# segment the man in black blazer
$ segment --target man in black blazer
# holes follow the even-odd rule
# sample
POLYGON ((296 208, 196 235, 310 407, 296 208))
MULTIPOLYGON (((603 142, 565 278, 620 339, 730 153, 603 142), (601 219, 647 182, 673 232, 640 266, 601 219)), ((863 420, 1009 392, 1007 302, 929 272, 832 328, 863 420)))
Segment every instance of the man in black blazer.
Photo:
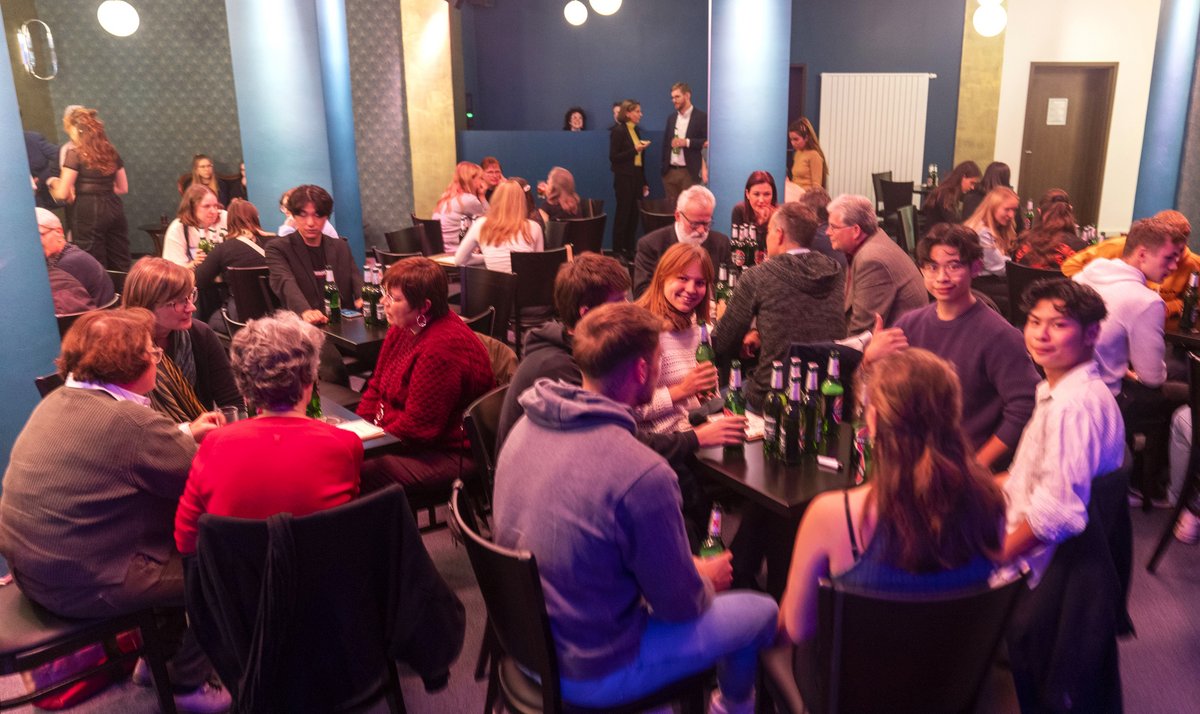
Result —
POLYGON ((671 96, 675 110, 668 118, 664 134, 661 171, 667 198, 674 204, 682 190, 701 182, 702 151, 707 138, 707 114, 692 105, 690 88, 685 82, 672 85, 671 96))
POLYGON ((674 224, 652 231, 638 240, 634 267, 633 295, 637 299, 650 283, 659 260, 665 251, 677 242, 686 242, 699 245, 707 251, 712 261, 714 274, 719 266, 730 261, 730 240, 728 236, 711 230, 713 213, 715 209, 715 198, 711 191, 702 185, 695 185, 683 190, 678 200, 674 224))
MULTIPOLYGON (((271 288, 286 309, 296 312, 306 321, 315 325, 325 325, 329 320, 325 312, 324 290, 326 266, 331 267, 343 308, 361 309, 362 278, 357 269, 346 240, 325 237, 322 232, 333 207, 333 199, 322 187, 302 184, 288 195, 287 206, 295 221, 296 232, 275 238, 266 245, 266 258, 271 288)), ((348 378, 336 349, 327 341, 321 355, 320 379, 348 385, 348 378)))

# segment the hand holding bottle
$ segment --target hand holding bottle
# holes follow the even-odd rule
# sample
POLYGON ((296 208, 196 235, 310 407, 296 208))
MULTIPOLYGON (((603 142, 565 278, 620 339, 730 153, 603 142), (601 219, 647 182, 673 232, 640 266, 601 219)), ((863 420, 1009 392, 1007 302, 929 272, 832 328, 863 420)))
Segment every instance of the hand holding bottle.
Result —
POLYGON ((732 586, 732 551, 726 550, 718 555, 704 558, 692 557, 698 573, 712 583, 715 591, 719 592, 727 590, 732 586))
POLYGON ((718 375, 716 367, 710 362, 704 362, 698 364, 685 376, 683 380, 670 389, 672 401, 677 402, 693 396, 703 399, 704 395, 714 392, 718 384, 718 375))

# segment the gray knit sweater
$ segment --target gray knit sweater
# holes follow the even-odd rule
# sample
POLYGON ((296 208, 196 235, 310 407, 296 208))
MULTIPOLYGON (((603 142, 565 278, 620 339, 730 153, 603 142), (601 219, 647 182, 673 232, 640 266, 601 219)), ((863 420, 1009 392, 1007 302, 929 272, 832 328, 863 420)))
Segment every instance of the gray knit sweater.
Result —
POLYGON ((81 591, 121 585, 135 553, 163 563, 173 551, 173 524, 177 503, 184 487, 196 444, 167 418, 145 406, 129 401, 120 401, 102 391, 63 386, 39 403, 13 446, 0 497, 0 549, 30 597, 54 611, 68 610, 81 591))

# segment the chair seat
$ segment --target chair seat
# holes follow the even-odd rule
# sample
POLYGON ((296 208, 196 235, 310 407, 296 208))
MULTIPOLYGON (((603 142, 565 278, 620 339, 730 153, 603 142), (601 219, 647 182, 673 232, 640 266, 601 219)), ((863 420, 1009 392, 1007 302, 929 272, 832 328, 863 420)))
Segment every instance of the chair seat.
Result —
MULTIPOLYGON (((674 682, 640 699, 620 705, 593 708, 563 703, 563 712, 569 714, 633 714, 683 699, 689 695, 700 693, 701 699, 714 674, 713 670, 707 670, 674 682)), ((500 686, 508 709, 519 714, 532 714, 543 711, 541 685, 520 669, 512 658, 504 657, 499 664, 500 686)))
POLYGON ((24 596, 16 585, 0 586, 0 656, 9 656, 19 653, 26 653, 71 637, 107 621, 98 619, 72 620, 59 618, 24 596))

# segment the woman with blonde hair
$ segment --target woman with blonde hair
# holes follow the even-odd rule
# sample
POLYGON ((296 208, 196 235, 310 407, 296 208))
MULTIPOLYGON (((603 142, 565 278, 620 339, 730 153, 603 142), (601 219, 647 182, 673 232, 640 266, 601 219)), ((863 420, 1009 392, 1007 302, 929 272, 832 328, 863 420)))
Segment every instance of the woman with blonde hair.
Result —
POLYGON ((542 252, 544 239, 541 227, 534 221, 529 219, 525 191, 516 180, 506 179, 497 187, 487 216, 480 218, 473 223, 456 251, 455 265, 485 265, 489 270, 511 272, 511 252, 542 252))
MULTIPOLYGON (((266 268, 265 247, 273 235, 262 229, 257 208, 250 202, 236 197, 231 202, 227 212, 227 233, 224 241, 216 245, 212 253, 194 268, 196 285, 200 292, 215 285, 218 277, 223 276, 228 268, 266 268)), ((226 326, 218 309, 209 321, 209 325, 215 330, 222 333, 226 332, 226 326)), ((224 300, 224 308, 231 318, 241 321, 231 295, 224 300)))
POLYGON ((798 530, 780 612, 781 627, 792 642, 801 645, 797 659, 797 676, 807 704, 813 705, 813 640, 816 634, 818 581, 831 578, 848 587, 921 596, 985 585, 1001 553, 1006 502, 990 475, 975 463, 961 427, 962 399, 958 378, 950 364, 924 349, 910 348, 885 357, 877 363, 867 392, 865 417, 872 444, 872 462, 867 484, 818 496, 808 508, 798 530))
POLYGON ((708 317, 714 274, 711 259, 703 247, 677 242, 665 252, 658 263, 649 285, 636 303, 664 321, 664 331, 660 338, 662 353, 658 383, 651 401, 635 410, 640 428, 659 433, 689 430, 688 411, 700 406, 699 395, 706 395, 717 388, 717 371, 712 363, 697 364, 695 353, 701 339, 700 323, 708 317))
POLYGON ((472 162, 464 161, 457 164, 453 179, 439 199, 432 217, 440 221, 442 225, 444 247, 449 251, 459 245, 460 233, 464 219, 471 222, 488 212, 488 204, 485 194, 487 186, 481 166, 472 162))
POLYGON ((575 179, 569 170, 556 166, 551 169, 545 182, 539 184, 538 190, 545 195, 545 199, 540 209, 543 221, 559 221, 579 217, 580 210, 580 200, 575 188, 575 179))
POLYGON ((785 202, 796 200, 804 191, 817 186, 826 187, 828 182, 828 166, 814 129, 807 118, 803 117, 788 127, 788 139, 793 152, 789 166, 787 192, 791 196, 785 197, 785 202))
POLYGON ((192 159, 190 174, 182 178, 177 187, 181 195, 191 185, 202 185, 208 187, 217 196, 220 192, 220 187, 215 172, 215 168, 212 160, 209 156, 202 154, 195 154, 192 159))
POLYGON ((973 214, 964 221, 963 225, 975 231, 978 235, 980 244, 983 249, 983 275, 1005 276, 1005 266, 1016 246, 1017 237, 1015 226, 1015 217, 1019 202, 1017 194, 1009 188, 999 187, 989 191, 973 214))
POLYGON ((131 261, 127 222, 120 197, 128 192, 129 185, 122 159, 107 137, 104 124, 93 109, 79 107, 69 113, 64 122, 73 146, 67 146, 61 168, 61 176, 47 180, 54 200, 66 201, 75 196, 72 211, 72 240, 79 247, 89 252, 107 269, 128 271, 131 261))
POLYGON ((209 408, 242 405, 242 399, 238 392, 224 346, 208 325, 193 318, 197 293, 193 272, 164 258, 146 257, 134 264, 125 281, 122 302, 124 308, 145 308, 154 315, 153 344, 163 352, 154 389, 149 395, 152 408, 177 422, 192 421, 209 408))

